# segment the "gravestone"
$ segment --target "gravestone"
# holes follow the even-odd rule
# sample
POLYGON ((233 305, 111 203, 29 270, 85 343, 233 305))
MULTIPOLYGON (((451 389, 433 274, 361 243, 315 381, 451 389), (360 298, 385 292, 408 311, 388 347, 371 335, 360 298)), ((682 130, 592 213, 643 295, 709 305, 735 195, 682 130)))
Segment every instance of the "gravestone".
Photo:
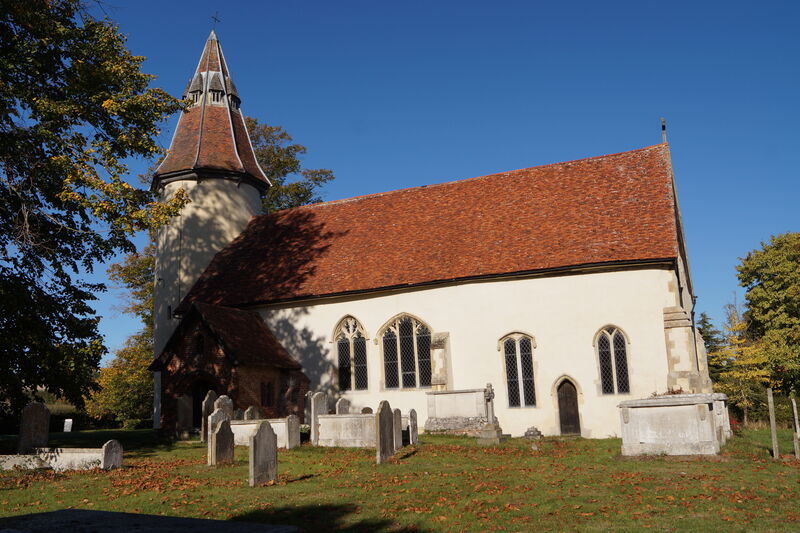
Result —
POLYGON ((269 422, 266 420, 259 422, 255 434, 249 437, 249 485, 253 487, 260 484, 271 481, 277 481, 277 437, 269 422))
POLYGON ((393 420, 394 416, 391 408, 388 402, 384 400, 380 402, 377 413, 375 414, 376 420, 375 426, 376 434, 376 461, 378 465, 385 462, 394 454, 394 437, 393 420))
POLYGON ((229 419, 226 418, 215 425, 210 426, 208 466, 214 466, 233 462, 234 454, 234 435, 231 429, 229 419))
POLYGON ((244 420, 257 420, 262 418, 262 414, 260 409, 255 406, 250 406, 245 410, 244 415, 244 420))
POLYGON ((364 407, 361 411, 361 414, 372 414, 373 412, 372 408, 368 407, 364 407))
POLYGON ((338 414, 349 414, 350 410, 350 401, 344 398, 340 398, 336 403, 335 408, 335 412, 338 416, 338 414))
POLYGON ((244 420, 244 415, 245 411, 240 408, 239 408, 234 411, 233 420, 244 420))
POLYGON ((321 415, 328 414, 328 402, 327 395, 322 392, 318 392, 312 395, 311 406, 310 437, 312 445, 318 445, 319 437, 319 427, 318 416, 321 415))
POLYGON ((400 409, 393 409, 393 425, 394 443, 394 447, 395 451, 400 449, 403 445, 403 439, 402 434, 403 430, 402 425, 402 417, 400 409))
POLYGON ((63 432, 70 432, 72 431, 73 423, 73 419, 69 418, 64 420, 64 423, 63 432))
POLYGON ((200 434, 201 442, 207 442, 208 438, 208 418, 214 410, 214 403, 217 399, 217 395, 213 390, 209 390, 206 395, 201 405, 201 432, 200 434))
POLYGON ((291 449, 300 446, 300 427, 299 418, 295 415, 289 415, 286 419, 287 445, 287 449, 291 449))
POLYGON ((123 448, 120 442, 116 440, 108 440, 102 447, 102 451, 101 468, 107 470, 122 467, 123 453, 123 448))
POLYGON ((181 395, 176 398, 177 408, 176 410, 177 414, 177 430, 188 430, 192 428, 192 397, 188 395, 181 395))
POLYGON ((484 392, 484 396, 487 408, 487 423, 480 429, 477 440, 479 445, 498 445, 504 440, 501 429, 494 415, 494 409, 493 405, 494 393, 491 383, 488 383, 484 392))
POLYGON ((19 434, 18 453, 27 453, 36 448, 46 447, 48 443, 50 419, 50 412, 43 403, 37 402, 33 402, 26 405, 21 412, 21 421, 19 434))
POLYGON ((214 404, 214 409, 221 408, 227 413, 229 420, 233 419, 234 412, 234 408, 232 399, 226 395, 220 395, 216 400, 214 404))
POLYGON ((206 426, 208 430, 208 452, 207 452, 209 464, 211 466, 212 448, 211 434, 220 423, 224 421, 229 421, 230 419, 227 414, 223 409, 219 408, 213 411, 206 421, 206 426))
POLYGON ((314 394, 312 391, 308 391, 305 395, 304 410, 304 418, 303 423, 307 425, 311 425, 311 407, 313 395, 314 394))
POLYGON ((418 429, 417 414, 415 410, 411 409, 408 416, 409 422, 409 445, 416 445, 418 442, 418 429))

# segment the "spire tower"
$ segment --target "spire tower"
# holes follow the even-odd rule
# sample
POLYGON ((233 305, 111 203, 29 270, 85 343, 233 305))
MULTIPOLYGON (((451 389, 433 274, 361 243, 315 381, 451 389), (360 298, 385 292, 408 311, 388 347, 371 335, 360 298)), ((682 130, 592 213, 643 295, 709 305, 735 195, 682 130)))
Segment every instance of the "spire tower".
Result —
POLYGON ((181 114, 167 156, 155 173, 153 187, 177 179, 185 179, 189 175, 195 175, 199 178, 220 177, 245 181, 264 192, 271 184, 257 162, 240 108, 241 100, 232 79, 216 33, 212 30, 206 42, 195 72, 183 93, 183 98, 191 101, 190 107, 181 114))

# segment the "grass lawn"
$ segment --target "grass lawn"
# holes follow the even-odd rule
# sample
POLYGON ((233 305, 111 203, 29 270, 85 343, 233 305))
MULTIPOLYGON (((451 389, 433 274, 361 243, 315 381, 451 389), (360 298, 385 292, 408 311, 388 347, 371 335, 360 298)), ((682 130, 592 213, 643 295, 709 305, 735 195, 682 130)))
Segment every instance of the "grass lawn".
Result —
MULTIPOLYGON (((71 508, 78 508, 299 525, 304 531, 521 531, 544 530, 573 531, 638 531, 644 529, 682 531, 800 531, 800 461, 773 461, 768 452, 770 440, 767 430, 748 431, 728 443, 719 458, 621 458, 619 439, 591 440, 542 440, 539 451, 532 451, 527 440, 513 439, 501 447, 483 448, 476 446, 473 439, 422 435, 418 446, 403 448, 390 464, 375 465, 374 450, 315 448, 308 445, 279 454, 279 481, 276 486, 247 487, 247 448, 236 447, 236 465, 214 468, 205 466, 205 447, 198 442, 160 443, 151 431, 91 431, 52 435, 51 445, 98 446, 111 437, 119 439, 125 448, 125 468, 109 472, 0 472, 0 517, 71 508)), ((792 452, 790 431, 781 432, 782 452, 792 452)), ((11 440, 0 438, 0 447, 8 448, 11 440)))

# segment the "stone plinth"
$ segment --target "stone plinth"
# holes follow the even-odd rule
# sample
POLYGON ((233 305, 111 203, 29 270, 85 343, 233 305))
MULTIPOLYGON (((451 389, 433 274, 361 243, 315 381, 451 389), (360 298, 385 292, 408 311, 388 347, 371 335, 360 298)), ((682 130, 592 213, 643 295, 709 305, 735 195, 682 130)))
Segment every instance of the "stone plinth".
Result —
POLYGON ((376 437, 375 422, 376 418, 374 414, 348 414, 344 415, 322 415, 318 417, 319 429, 319 436, 318 445, 328 447, 345 447, 372 448, 376 446, 376 437))
MULTIPOLYGON (((278 448, 292 449, 300 445, 300 435, 299 420, 295 414, 283 419, 267 419, 276 435, 278 448)), ((262 420, 235 420, 231 422, 231 429, 234 435, 234 441, 235 445, 244 446, 248 446, 250 437, 254 435, 258 428, 259 424, 262 420)))
POLYGON ((727 408, 723 406, 727 397, 717 394, 684 394, 661 396, 637 400, 624 401, 619 404, 622 432, 622 455, 628 456, 645 455, 711 455, 719 453, 722 436, 726 435, 725 424, 727 418, 727 408))
POLYGON ((426 393, 428 414, 424 429, 426 433, 443 433, 461 435, 477 436, 483 426, 489 422, 485 397, 485 389, 467 389, 465 390, 433 391, 426 393))

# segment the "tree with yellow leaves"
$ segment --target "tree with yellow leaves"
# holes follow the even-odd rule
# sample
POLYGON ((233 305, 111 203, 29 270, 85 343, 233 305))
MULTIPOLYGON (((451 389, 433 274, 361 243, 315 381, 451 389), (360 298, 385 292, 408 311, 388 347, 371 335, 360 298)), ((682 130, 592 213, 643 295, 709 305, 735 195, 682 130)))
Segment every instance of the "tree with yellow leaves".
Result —
POLYGON ((754 404, 757 398, 763 391, 763 386, 769 383, 770 372, 768 366, 769 358, 764 346, 748 338, 748 324, 742 317, 736 304, 726 305, 727 318, 724 327, 724 342, 718 350, 709 354, 710 362, 720 369, 719 380, 713 384, 715 391, 727 394, 730 402, 742 409, 744 423, 748 424, 748 411, 754 404))

